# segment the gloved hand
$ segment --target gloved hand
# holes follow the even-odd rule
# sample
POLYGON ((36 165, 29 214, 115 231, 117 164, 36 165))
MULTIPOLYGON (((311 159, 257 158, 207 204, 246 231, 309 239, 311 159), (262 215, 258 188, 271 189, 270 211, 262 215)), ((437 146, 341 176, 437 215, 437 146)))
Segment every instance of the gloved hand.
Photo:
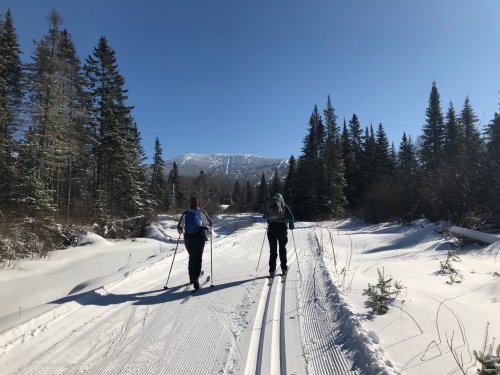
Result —
POLYGON ((289 224, 289 229, 292 230, 295 228, 294 224, 292 223, 289 224))
POLYGON ((179 235, 183 234, 183 228, 181 227, 177 227, 177 231, 179 235))

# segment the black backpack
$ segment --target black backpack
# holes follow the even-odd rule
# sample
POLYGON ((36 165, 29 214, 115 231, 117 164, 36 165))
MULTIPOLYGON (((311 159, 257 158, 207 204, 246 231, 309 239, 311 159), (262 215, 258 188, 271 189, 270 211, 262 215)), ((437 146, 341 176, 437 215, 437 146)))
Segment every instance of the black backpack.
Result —
POLYGON ((282 197, 277 195, 274 195, 269 201, 267 207, 267 219, 270 221, 282 221, 284 220, 285 212, 285 204, 282 197))

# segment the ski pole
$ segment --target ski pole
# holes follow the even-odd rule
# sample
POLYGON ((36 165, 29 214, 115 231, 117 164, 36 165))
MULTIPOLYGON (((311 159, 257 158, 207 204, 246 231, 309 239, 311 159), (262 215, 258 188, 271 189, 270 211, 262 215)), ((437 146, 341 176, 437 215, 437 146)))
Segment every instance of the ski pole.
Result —
POLYGON ((295 251, 296 255, 296 259, 299 273, 300 277, 301 275, 300 267, 299 265, 297 249, 295 239, 293 232, 293 230, 291 230, 292 234, 292 239, 293 237, 295 251))
POLYGON ((260 262, 260 260, 264 244, 267 234, 267 227, 266 230, 264 238, 262 243, 261 250, 259 256, 258 263, 256 268, 256 272, 257 272, 260 262))
POLYGON ((164 287, 165 290, 168 289, 168 283, 172 269, 175 259, 176 254, 180 240, 181 234, 179 234, 179 235, 176 246, 172 262, 169 273, 167 278, 166 285, 164 287))
POLYGON ((212 242, 212 226, 210 226, 210 252, 211 270, 211 284, 210 286, 211 288, 214 287, 213 280, 213 270, 212 253, 212 247, 213 249, 212 242))

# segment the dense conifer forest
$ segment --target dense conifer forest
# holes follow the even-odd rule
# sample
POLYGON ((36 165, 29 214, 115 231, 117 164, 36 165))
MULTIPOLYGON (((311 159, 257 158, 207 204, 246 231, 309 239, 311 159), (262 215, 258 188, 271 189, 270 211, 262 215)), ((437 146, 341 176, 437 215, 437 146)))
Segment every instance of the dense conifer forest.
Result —
POLYGON ((0 19, 0 260, 34 255, 43 256, 50 250, 72 245, 79 232, 90 229, 108 237, 124 237, 141 234, 136 231, 155 218, 158 213, 177 213, 184 207, 190 194, 196 193, 210 212, 216 213, 226 204, 232 212, 262 210, 271 194, 281 192, 298 220, 321 220, 355 215, 370 222, 393 220, 405 222, 422 217, 432 220, 445 220, 472 228, 489 229, 500 228, 500 117, 496 112, 488 124, 480 129, 470 97, 466 97, 458 109, 450 101, 444 114, 437 84, 432 82, 427 109, 421 109, 425 122, 421 134, 415 139, 403 132, 399 145, 390 142, 382 124, 364 126, 356 114, 340 123, 329 95, 322 111, 314 104, 300 156, 290 156, 288 175, 262 176, 259 182, 233 181, 200 172, 196 178, 186 177, 175 163, 166 176, 161 141, 156 139, 152 165, 145 165, 146 156, 141 144, 140 125, 132 118, 133 103, 128 103, 125 77, 120 74, 116 53, 103 35, 97 42, 94 50, 81 61, 68 30, 64 29, 62 17, 54 9, 48 17, 49 27, 42 39, 34 41, 34 50, 27 61, 23 61, 12 14, 9 10, 0 19))

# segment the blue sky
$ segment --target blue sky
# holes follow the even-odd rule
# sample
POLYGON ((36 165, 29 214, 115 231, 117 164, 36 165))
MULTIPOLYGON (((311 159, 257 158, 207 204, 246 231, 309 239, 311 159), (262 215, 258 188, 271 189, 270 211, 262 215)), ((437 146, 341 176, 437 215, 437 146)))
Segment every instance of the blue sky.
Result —
POLYGON ((499 111, 500 71, 500 0, 424 0, 412 1, 390 0, 353 1, 321 0, 316 1, 272 0, 235 1, 231 0, 43 0, 1 0, 0 14, 11 8, 26 62, 33 52, 32 39, 39 40, 48 30, 47 16, 53 7, 60 13, 82 60, 91 53, 101 35, 105 35, 117 54, 120 72, 125 78, 129 96, 128 104, 135 106, 133 114, 141 131, 145 150, 151 156, 156 136, 160 139, 165 159, 185 153, 246 153, 274 157, 300 156, 310 114, 315 104, 322 110, 330 94, 340 123, 356 113, 363 126, 383 124, 390 140, 398 146, 404 131, 414 138, 420 135, 432 82, 436 80, 444 113, 451 100, 459 112, 467 94, 483 126, 499 111))

